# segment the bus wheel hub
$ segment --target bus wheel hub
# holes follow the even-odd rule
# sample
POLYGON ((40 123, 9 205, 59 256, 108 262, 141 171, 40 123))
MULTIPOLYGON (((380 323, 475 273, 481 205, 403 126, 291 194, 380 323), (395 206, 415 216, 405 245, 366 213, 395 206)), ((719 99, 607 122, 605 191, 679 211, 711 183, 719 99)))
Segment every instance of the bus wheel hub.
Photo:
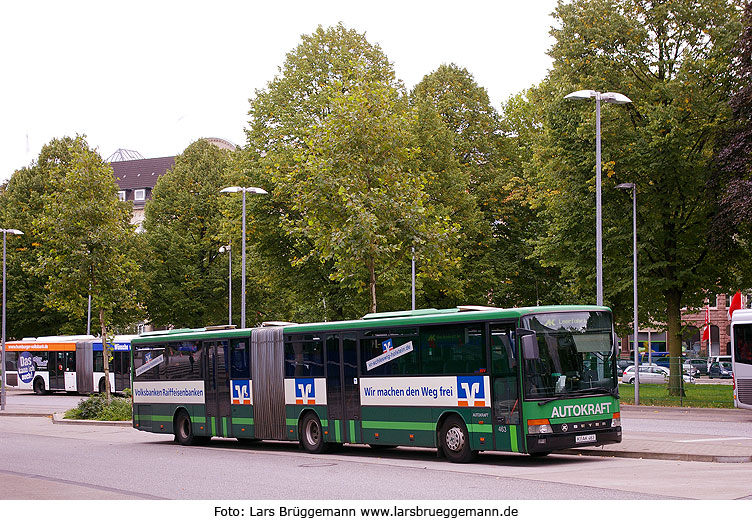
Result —
POLYGON ((447 431, 445 440, 448 448, 453 451, 457 451, 462 449, 464 445, 464 437, 463 432, 456 426, 451 428, 447 431))

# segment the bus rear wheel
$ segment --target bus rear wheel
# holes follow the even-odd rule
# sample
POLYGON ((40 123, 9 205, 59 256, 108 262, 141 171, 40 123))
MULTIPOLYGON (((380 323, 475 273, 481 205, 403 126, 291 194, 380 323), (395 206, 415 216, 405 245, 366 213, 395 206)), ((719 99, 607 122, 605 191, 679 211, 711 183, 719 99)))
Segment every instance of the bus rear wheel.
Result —
POLYGON ((457 416, 450 416, 443 423, 440 430, 440 444, 446 457, 452 462, 459 463, 469 463, 477 458, 477 451, 473 451, 470 446, 470 442, 468 433, 465 423, 457 416))
POLYGON ((101 378, 99 382, 98 389, 99 393, 105 393, 106 389, 106 383, 105 378, 101 378))
POLYGON ((309 412, 304 417, 301 424, 300 443, 305 450, 310 453, 322 453, 325 449, 324 436, 320 421, 316 414, 309 412))
POLYGON ((44 380, 40 377, 35 380, 33 384, 33 391, 38 395, 44 395, 46 392, 44 382, 44 380))

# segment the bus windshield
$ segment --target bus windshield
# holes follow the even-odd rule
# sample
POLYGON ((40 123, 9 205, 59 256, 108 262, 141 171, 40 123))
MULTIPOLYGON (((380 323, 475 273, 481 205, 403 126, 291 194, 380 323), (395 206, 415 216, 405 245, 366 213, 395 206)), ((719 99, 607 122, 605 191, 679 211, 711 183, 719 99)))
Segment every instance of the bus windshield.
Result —
POLYGON ((577 312, 564 314, 558 313, 537 314, 523 318, 523 326, 535 333, 535 343, 531 352, 524 356, 524 391, 526 399, 549 399, 597 394, 613 394, 618 386, 614 364, 614 347, 610 312, 577 312))

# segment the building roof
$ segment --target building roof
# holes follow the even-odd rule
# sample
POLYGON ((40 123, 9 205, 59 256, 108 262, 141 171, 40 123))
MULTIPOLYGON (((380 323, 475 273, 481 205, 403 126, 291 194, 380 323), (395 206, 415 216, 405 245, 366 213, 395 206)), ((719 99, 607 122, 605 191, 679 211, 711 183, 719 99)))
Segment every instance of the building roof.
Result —
POLYGON ((113 174, 121 190, 148 188, 153 188, 158 178, 172 168, 175 162, 175 156, 112 162, 110 164, 113 169, 113 174))

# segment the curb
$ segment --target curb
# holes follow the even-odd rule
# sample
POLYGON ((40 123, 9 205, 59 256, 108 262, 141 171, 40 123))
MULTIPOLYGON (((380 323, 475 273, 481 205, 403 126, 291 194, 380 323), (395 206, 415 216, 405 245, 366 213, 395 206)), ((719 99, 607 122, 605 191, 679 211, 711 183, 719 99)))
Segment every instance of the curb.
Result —
POLYGON ((114 427, 132 427, 132 420, 124 421, 110 421, 88 420, 80 420, 64 419, 64 413, 54 413, 52 416, 52 423, 55 424, 88 425, 94 425, 114 427))
POLYGON ((11 413, 3 411, 0 411, 0 416, 17 417, 37 417, 52 418, 51 414, 47 413, 27 413, 15 412, 11 413))
POLYGON ((556 454, 610 457, 617 457, 635 459, 652 459, 674 461, 697 462, 726 463, 752 463, 752 456, 722 456, 691 454, 652 452, 645 452, 610 450, 605 449, 601 450, 591 449, 569 449, 552 452, 556 454))

